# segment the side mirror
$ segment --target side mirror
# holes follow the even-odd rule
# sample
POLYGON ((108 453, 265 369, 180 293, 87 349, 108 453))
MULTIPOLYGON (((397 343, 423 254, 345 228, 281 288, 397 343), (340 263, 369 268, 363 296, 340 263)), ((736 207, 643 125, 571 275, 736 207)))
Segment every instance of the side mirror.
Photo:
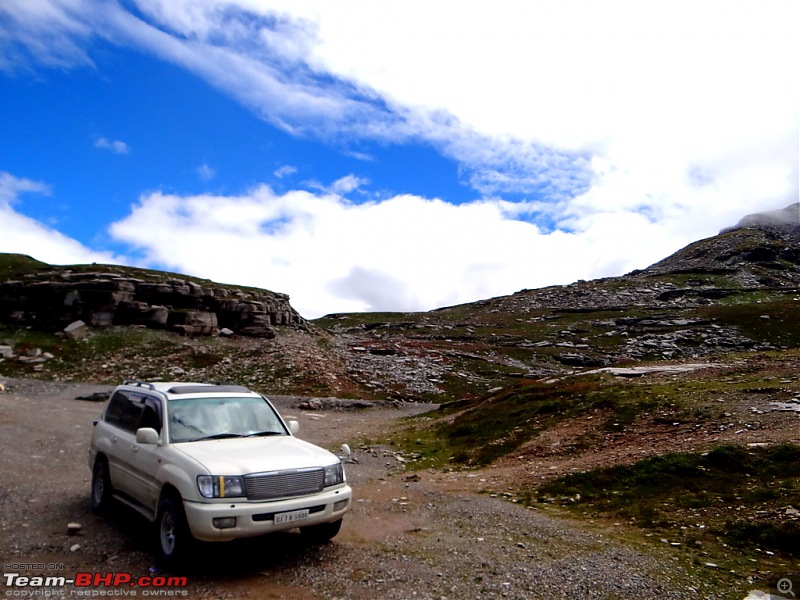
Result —
POLYGON ((157 445, 159 442, 159 435, 154 428, 145 427, 137 429, 136 434, 136 443, 141 444, 157 445))
POLYGON ((300 428, 299 422, 295 420, 290 420, 287 424, 290 432, 294 435, 295 435, 299 432, 300 428))
POLYGON ((350 458, 352 454, 352 452, 348 444, 343 444, 340 448, 340 453, 339 457, 342 461, 343 460, 350 458))

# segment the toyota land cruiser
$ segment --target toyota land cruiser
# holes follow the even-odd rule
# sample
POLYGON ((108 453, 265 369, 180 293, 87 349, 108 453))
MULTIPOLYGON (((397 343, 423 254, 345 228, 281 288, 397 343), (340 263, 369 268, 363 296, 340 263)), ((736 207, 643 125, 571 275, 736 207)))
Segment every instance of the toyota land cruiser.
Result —
POLYGON ((297 527, 314 541, 327 541, 337 534, 351 502, 352 490, 347 484, 342 461, 332 453, 295 437, 299 427, 296 421, 285 422, 267 398, 245 387, 198 383, 128 381, 115 388, 101 418, 95 422, 88 458, 92 474, 90 499, 93 511, 102 512, 114 500, 123 502, 156 524, 156 554, 162 562, 174 562, 184 557, 194 540, 221 541, 260 535, 297 527))

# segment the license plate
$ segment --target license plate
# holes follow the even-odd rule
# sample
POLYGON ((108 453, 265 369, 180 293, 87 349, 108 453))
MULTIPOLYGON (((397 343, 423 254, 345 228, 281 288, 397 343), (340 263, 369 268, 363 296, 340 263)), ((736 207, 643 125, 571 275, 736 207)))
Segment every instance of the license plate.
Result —
POLYGON ((274 521, 275 525, 280 524, 289 523, 306 519, 309 514, 309 510, 307 509, 275 514, 274 521))

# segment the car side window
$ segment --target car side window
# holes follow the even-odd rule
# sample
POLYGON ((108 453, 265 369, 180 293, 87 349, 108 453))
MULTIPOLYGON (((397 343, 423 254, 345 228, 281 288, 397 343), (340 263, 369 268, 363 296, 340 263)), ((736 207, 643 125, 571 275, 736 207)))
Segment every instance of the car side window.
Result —
MULTIPOLYGON (((145 406, 145 395, 119 390, 112 397, 106 410, 105 417, 105 421, 133 434, 139 426, 142 419, 145 406)), ((156 406, 151 406, 151 410, 157 411, 156 406)), ((154 422, 158 420, 157 412, 154 422)), ((160 430, 160 424, 157 430, 160 430)))
POLYGON ((162 427, 162 415, 161 404, 158 399, 149 396, 144 398, 144 407, 138 427, 148 427, 153 429, 160 434, 162 427))
POLYGON ((137 394, 127 394, 128 400, 124 407, 120 420, 119 427, 132 433, 135 432, 139 425, 144 407, 141 396, 137 394))
POLYGON ((127 396, 123 391, 118 391, 113 394, 105 411, 104 416, 104 420, 108 423, 116 426, 120 425, 121 418, 126 406, 130 402, 127 396))

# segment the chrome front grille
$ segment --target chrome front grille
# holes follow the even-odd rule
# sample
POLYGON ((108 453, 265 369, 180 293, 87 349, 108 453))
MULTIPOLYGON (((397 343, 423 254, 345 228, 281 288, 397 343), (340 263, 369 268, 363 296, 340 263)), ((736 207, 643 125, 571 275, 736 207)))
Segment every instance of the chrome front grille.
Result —
POLYGON ((248 475, 244 477, 246 492, 248 500, 260 500, 298 496, 321 492, 324 484, 324 468, 309 468, 248 475))

